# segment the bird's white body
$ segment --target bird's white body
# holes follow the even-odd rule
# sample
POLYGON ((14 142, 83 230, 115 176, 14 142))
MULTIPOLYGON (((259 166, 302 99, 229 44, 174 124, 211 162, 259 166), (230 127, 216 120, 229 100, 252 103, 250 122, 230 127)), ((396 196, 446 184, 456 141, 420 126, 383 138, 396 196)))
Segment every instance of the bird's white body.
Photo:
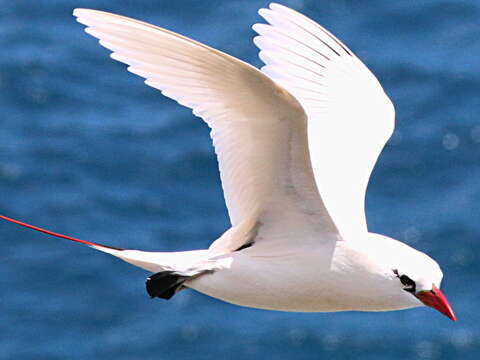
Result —
MULTIPOLYGON (((252 248, 220 257, 216 260, 219 270, 198 277, 185 285, 215 298, 239 305, 272 310, 308 312, 326 312, 356 310, 367 311, 380 311, 404 309, 423 305, 420 301, 406 292, 399 292, 399 285, 390 268, 386 267, 370 252, 370 246, 362 248, 365 243, 359 243, 360 247, 350 246, 348 242, 338 241, 329 245, 319 243, 306 249, 278 251, 267 248, 252 248)), ((384 249, 386 244, 399 247, 388 239, 381 239, 381 245, 384 249)), ((417 251, 402 244, 404 251, 412 252, 417 251)), ((379 244, 371 240, 365 244, 379 244)))
POLYGON ((273 310, 303 312, 370 311, 387 311, 411 308, 423 305, 417 298, 402 290, 402 287, 392 270, 403 267, 408 273, 422 273, 423 277, 415 278, 419 290, 428 289, 432 281, 440 285, 443 274, 436 262, 425 254, 414 249, 403 243, 379 234, 368 233, 355 241, 332 241, 328 239, 312 238, 310 243, 302 242, 303 246, 293 247, 288 243, 289 239, 284 243, 266 242, 238 251, 222 255, 206 250, 167 253, 143 252, 135 250, 125 250, 99 249, 152 272, 174 269, 185 274, 194 274, 198 271, 208 270, 208 272, 185 282, 184 285, 207 295, 241 306, 273 310))
POLYGON ((232 226, 206 250, 166 253, 116 249, 75 239, 155 273, 146 283, 150 296, 169 298, 179 289, 187 287, 234 304, 265 309, 306 312, 359 310, 364 311, 398 310, 428 304, 454 319, 453 313, 439 290, 442 274, 438 264, 426 255, 394 239, 368 232, 364 209, 365 192, 375 161, 394 129, 394 108, 375 77, 349 49, 330 33, 310 19, 281 5, 271 4, 269 8, 258 11, 270 24, 256 24, 253 28, 260 35, 254 39, 265 65, 261 71, 233 57, 170 31, 124 17, 95 10, 77 9, 74 14, 79 22, 87 25, 86 31, 100 40, 100 44, 112 50, 112 58, 130 65, 128 70, 145 78, 145 82, 181 104, 189 107, 211 127, 211 135, 217 155, 225 198, 232 226))

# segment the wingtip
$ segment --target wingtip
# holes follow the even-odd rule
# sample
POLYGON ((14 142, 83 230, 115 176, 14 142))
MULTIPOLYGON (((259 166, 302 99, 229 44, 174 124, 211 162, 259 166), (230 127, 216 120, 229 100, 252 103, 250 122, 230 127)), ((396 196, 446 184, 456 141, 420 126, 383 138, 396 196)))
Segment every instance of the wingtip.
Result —
POLYGON ((105 11, 93 9, 83 8, 75 8, 72 13, 72 15, 78 18, 82 18, 95 16, 110 15, 116 15, 105 11))
POLYGON ((280 13, 286 15, 293 16, 297 16, 299 15, 306 16, 304 15, 295 9, 289 7, 278 3, 273 3, 270 3, 269 7, 273 12, 280 13))
POLYGON ((275 7, 280 6, 282 6, 279 4, 274 2, 270 2, 272 3, 269 3, 268 7, 261 8, 258 10, 258 14, 262 16, 263 16, 262 13, 268 12, 274 9, 275 7))
POLYGON ((267 16, 269 12, 279 12, 283 10, 292 11, 296 11, 286 6, 275 2, 271 2, 268 6, 269 7, 261 8, 258 10, 258 14, 263 17, 265 17, 264 14, 267 14, 267 16))
POLYGON ((73 16, 76 17, 80 17, 82 13, 86 12, 84 11, 89 11, 89 9, 83 8, 75 8, 72 13, 73 16))
POLYGON ((272 10, 285 8, 289 9, 288 7, 281 4, 275 2, 271 2, 269 5, 269 8, 272 10))
POLYGON ((258 10, 258 14, 265 19, 269 12, 270 13, 272 10, 269 8, 262 8, 258 10))
POLYGON ((260 33, 256 30, 263 25, 264 25, 266 24, 257 23, 255 25, 254 23, 251 27, 251 29, 257 33, 260 33))

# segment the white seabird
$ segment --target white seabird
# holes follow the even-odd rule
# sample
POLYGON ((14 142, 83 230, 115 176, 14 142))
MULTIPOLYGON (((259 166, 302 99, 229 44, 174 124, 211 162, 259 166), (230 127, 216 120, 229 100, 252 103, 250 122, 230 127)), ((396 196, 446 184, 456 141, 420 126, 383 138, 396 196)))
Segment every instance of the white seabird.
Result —
POLYGON ((254 40, 265 66, 259 70, 236 58, 168 30, 122 16, 96 10, 76 9, 74 14, 79 22, 87 26, 85 31, 100 40, 100 44, 113 51, 110 57, 129 65, 128 70, 145 78, 145 83, 160 90, 165 95, 190 108, 209 125, 218 160, 225 199, 232 226, 207 249, 182 252, 148 252, 114 248, 58 234, 2 216, 6 220, 60 237, 83 243, 154 273, 145 283, 150 296, 168 299, 181 289, 190 288, 234 304, 265 309, 305 312, 364 311, 383 311, 404 309, 427 305, 456 320, 454 313, 439 288, 443 276, 439 265, 427 255, 389 237, 368 232, 364 209, 364 200, 370 174, 381 151, 394 129, 394 107, 376 78, 349 49, 329 32, 312 20, 287 7, 273 3, 258 12, 269 24, 257 24, 252 27, 259 35, 254 40))

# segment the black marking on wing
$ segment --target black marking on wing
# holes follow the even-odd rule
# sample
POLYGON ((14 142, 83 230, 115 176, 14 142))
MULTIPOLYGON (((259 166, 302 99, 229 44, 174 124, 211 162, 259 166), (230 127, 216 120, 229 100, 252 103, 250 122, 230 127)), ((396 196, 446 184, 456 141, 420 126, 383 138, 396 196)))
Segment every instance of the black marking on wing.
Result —
POLYGON ((235 251, 240 251, 247 248, 251 247, 254 243, 255 242, 249 242, 247 243, 246 243, 239 247, 238 249, 234 250, 235 251))

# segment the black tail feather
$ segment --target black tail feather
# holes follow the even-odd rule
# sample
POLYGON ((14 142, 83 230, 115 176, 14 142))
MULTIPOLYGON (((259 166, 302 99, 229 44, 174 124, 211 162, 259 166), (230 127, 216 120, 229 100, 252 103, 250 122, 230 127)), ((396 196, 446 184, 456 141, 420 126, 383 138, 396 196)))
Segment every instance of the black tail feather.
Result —
POLYGON ((183 288, 182 284, 187 280, 190 276, 181 275, 173 271, 161 271, 163 272, 156 273, 147 278, 146 283, 146 288, 147 292, 152 299, 156 297, 164 299, 169 299, 174 296, 177 292, 183 288))

